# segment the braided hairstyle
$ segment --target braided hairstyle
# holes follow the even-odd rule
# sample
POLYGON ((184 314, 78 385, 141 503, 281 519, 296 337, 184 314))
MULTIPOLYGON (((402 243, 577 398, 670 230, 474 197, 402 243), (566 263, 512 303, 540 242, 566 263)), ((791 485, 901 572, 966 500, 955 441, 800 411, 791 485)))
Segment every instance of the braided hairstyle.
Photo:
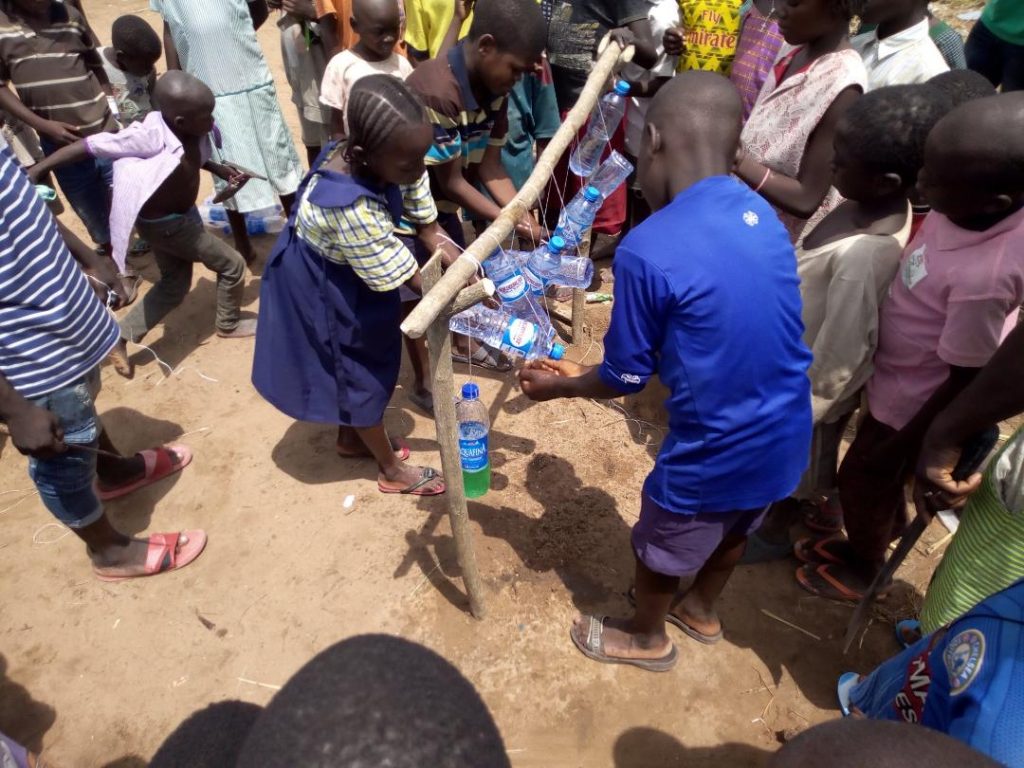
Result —
POLYGON ((424 122, 425 116, 423 105, 401 80, 389 75, 377 74, 358 79, 350 92, 347 105, 348 137, 345 152, 346 161, 365 164, 365 160, 384 147, 395 130, 405 125, 424 122), (361 157, 353 157, 352 150, 357 147, 361 149, 361 157))

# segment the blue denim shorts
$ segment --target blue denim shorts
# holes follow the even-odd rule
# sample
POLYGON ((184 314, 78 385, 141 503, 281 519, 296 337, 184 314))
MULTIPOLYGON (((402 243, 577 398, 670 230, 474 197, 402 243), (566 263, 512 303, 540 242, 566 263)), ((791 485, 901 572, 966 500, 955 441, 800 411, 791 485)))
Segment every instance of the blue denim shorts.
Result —
POLYGON ((103 517, 103 508, 95 489, 96 471, 96 454, 92 451, 75 450, 72 446, 78 445, 96 448, 101 428, 95 408, 94 399, 100 388, 99 366, 79 380, 48 394, 32 399, 32 403, 48 410, 56 416, 64 431, 64 440, 70 448, 65 452, 45 460, 30 458, 29 473, 45 506, 58 520, 73 529, 85 528, 103 517))

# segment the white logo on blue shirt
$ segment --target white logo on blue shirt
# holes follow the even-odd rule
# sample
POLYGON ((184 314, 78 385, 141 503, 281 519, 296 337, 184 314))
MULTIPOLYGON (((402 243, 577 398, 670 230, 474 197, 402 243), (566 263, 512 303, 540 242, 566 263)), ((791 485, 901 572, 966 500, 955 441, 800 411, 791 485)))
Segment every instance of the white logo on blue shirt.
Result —
POLYGON ((748 209, 743 215, 743 219, 744 223, 751 227, 757 226, 759 223, 759 216, 754 212, 748 209))
POLYGON ((634 374, 629 374, 625 373, 620 375, 620 379, 625 383, 632 384, 638 384, 642 382, 642 377, 634 374))

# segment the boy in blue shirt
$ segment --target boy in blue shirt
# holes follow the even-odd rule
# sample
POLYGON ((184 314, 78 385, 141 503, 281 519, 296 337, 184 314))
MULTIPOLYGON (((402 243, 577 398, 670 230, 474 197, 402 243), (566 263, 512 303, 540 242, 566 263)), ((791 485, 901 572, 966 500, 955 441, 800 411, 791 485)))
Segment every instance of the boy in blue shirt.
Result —
POLYGON ((591 368, 543 360, 524 368, 519 377, 524 393, 533 400, 573 397, 613 398, 640 391, 655 373, 668 388, 669 433, 643 489, 640 518, 631 535, 636 562, 635 614, 627 619, 580 617, 570 632, 575 645, 588 657, 604 662, 629 664, 653 671, 668 671, 679 656, 665 630, 666 620, 703 644, 720 641, 723 632, 714 605, 744 549, 747 535, 758 527, 768 505, 794 490, 806 465, 811 431, 810 391, 806 372, 812 358, 801 340, 803 331, 795 256, 786 231, 769 204, 730 176, 740 131, 742 106, 734 85, 712 72, 687 72, 678 75, 656 95, 647 117, 638 162, 638 181, 654 214, 622 240, 615 259, 615 301, 602 364, 591 368))

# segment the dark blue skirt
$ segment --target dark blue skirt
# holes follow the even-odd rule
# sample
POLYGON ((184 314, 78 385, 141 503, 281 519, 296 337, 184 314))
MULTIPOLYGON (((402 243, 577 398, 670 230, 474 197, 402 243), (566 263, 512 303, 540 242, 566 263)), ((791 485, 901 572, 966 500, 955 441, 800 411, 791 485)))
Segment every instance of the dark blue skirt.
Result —
POLYGON ((252 380, 262 397, 286 414, 299 420, 368 428, 382 423, 384 412, 396 387, 402 356, 400 291, 376 292, 369 289, 350 267, 323 258, 293 234, 293 226, 283 231, 263 271, 252 380))

